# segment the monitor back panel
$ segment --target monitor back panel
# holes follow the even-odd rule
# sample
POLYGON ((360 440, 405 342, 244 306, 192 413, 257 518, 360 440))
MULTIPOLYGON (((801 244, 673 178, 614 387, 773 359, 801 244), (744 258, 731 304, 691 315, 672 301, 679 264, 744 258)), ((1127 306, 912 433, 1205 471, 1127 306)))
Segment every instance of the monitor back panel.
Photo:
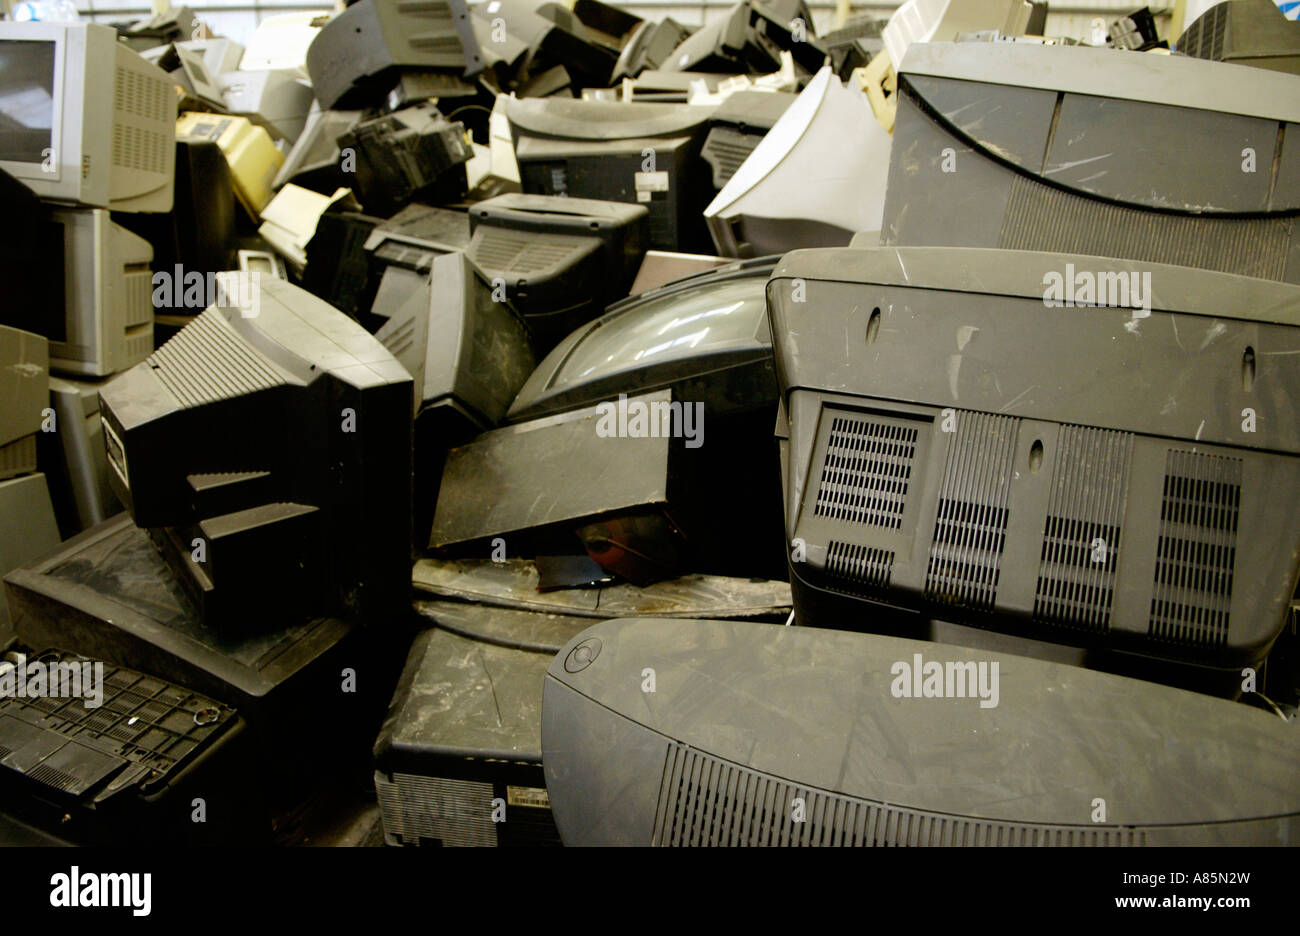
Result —
POLYGON ((1060 258, 1051 255, 974 251, 882 250, 803 251, 787 256, 768 285, 778 376, 790 414, 792 480, 787 487, 787 527, 795 548, 792 575, 823 590, 1062 643, 1101 646, 1224 668, 1252 665, 1264 656, 1283 626, 1300 566, 1300 464, 1294 401, 1300 393, 1300 371, 1290 362, 1297 335, 1296 297, 1292 288, 1165 267, 1151 273, 1156 293, 1180 313, 1101 307, 1049 309, 1038 295, 1009 296, 996 274, 999 262, 1024 265, 1026 282, 1060 258), (890 285, 855 283, 854 256, 891 258, 911 279, 863 274, 890 285), (1284 304, 1273 322, 1231 318, 1231 308, 1275 309, 1284 304), (929 262, 969 271, 967 282, 940 282, 929 262), (1246 291, 1234 302, 1213 292, 1216 285, 1246 291), (1203 290, 1206 315, 1187 296, 1203 290))
POLYGON ((992 247, 1069 252, 1191 266, 1289 282, 1300 282, 1300 106, 1300 78, 1185 58, 1143 56, 1141 63, 1096 60, 1108 50, 981 43, 916 45, 909 53, 899 78, 898 106, 881 237, 881 244, 992 247), (1073 77, 1039 67, 1047 55, 1054 67, 1076 66, 1073 77))

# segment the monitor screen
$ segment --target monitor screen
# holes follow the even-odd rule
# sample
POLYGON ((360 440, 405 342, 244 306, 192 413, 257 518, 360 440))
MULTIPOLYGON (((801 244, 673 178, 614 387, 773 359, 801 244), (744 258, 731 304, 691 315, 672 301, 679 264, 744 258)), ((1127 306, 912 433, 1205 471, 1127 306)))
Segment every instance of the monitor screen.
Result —
POLYGON ((772 404, 775 389, 771 369, 770 337, 764 291, 775 258, 759 258, 686 278, 613 305, 605 315, 571 334, 540 365, 515 399, 510 411, 510 419, 529 418, 617 396, 618 392, 637 392, 670 385, 693 399, 706 398, 711 413, 772 404))
POLYGON ((0 161, 40 163, 49 155, 48 150, 53 146, 55 55, 55 42, 44 40, 17 40, 0 42, 0 161))

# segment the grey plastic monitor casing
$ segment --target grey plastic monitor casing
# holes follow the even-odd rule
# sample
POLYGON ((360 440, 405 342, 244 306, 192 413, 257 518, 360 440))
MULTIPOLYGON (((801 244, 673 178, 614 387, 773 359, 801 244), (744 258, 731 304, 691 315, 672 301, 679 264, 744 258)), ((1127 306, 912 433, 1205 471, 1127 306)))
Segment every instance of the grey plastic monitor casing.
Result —
POLYGON ((787 533, 798 557, 790 566, 801 622, 839 620, 828 608, 870 605, 903 608, 1057 643, 1106 648, 1227 671, 1259 663, 1283 628, 1300 566, 1300 359, 1300 287, 1193 269, 1091 257, 1012 251, 916 247, 799 251, 786 255, 767 287, 778 379, 788 418, 787 533), (1104 279, 1121 274, 1149 277, 1150 312, 1114 306, 1047 307, 1047 278, 1070 273, 1104 279))
POLYGON ((1300 790, 1294 782, 1300 751, 1294 727, 1252 707, 1140 681, 1007 654, 990 654, 944 644, 743 621, 627 619, 600 623, 570 640, 548 669, 543 693, 542 750, 551 809, 565 845, 714 846, 761 845, 1088 845, 1293 844, 1300 833, 1300 790), (900 696, 903 669, 958 666, 971 680, 966 697, 900 696), (997 681, 996 705, 985 706, 975 684, 980 666, 997 681))

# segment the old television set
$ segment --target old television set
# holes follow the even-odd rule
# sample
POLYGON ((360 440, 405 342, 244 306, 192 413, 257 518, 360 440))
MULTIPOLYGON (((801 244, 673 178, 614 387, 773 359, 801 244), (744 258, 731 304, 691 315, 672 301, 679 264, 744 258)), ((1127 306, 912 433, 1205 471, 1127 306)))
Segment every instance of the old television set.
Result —
POLYGON ((469 213, 471 238, 466 254, 487 281, 529 321, 539 351, 544 352, 579 325, 599 315, 608 304, 626 294, 645 249, 647 213, 643 206, 591 199, 519 194, 505 194, 476 204, 469 213))
POLYGON ((767 280, 778 258, 770 257, 732 263, 708 272, 689 276, 613 304, 604 315, 576 329, 547 355, 528 378, 509 407, 509 422, 532 419, 632 394, 671 387, 676 399, 704 402, 709 420, 745 410, 774 407, 776 395, 765 294, 767 280))
POLYGON ((437 68, 471 76, 482 70, 482 59, 464 0, 440 0, 415 4, 401 4, 377 0, 358 0, 331 19, 316 35, 306 53, 306 66, 316 98, 324 108, 380 105, 404 68, 437 68))
POLYGON ((166 74, 120 42, 113 28, 91 24, 22 23, 0 22, 0 167, 47 200, 122 211, 168 211, 172 203, 174 155, 173 131, 177 110, 176 96, 166 74))
POLYGON ((1300 282, 1300 241, 1297 237, 1300 178, 1300 76, 1173 55, 1114 55, 1112 50, 1091 47, 979 42, 913 44, 900 68, 897 114, 881 230, 881 244, 981 247, 1058 251, 1176 264, 1295 283, 1300 282))
POLYGON ((627 618, 599 623, 571 639, 551 661, 543 690, 541 738, 546 787, 554 820, 565 845, 700 846, 1033 846, 1284 845, 1300 834, 1300 792, 1291 780, 1300 764, 1300 747, 1292 725, 1257 708, 1161 685, 1013 654, 979 652, 963 646, 833 630, 741 621, 627 618), (642 691, 646 672, 655 674, 655 694, 642 691), (936 698, 929 683, 937 666, 942 693, 936 698), (1099 819, 1097 797, 1110 807, 1099 819))
POLYGON ((1216 692, 1240 692, 1241 668, 1261 665, 1287 622, 1300 564, 1300 532, 1294 524, 1300 444, 1294 412, 1300 365, 1288 352, 1300 335, 1300 291, 1294 286, 1190 268, 1075 255, 986 249, 898 248, 800 250, 784 257, 767 288, 777 372, 789 423, 785 508, 791 582, 800 623, 841 628, 854 619, 907 636, 926 636, 931 618, 1051 644, 1091 649, 1108 668, 1159 667, 1159 678, 1216 692))
POLYGON ((701 214, 712 192, 708 166, 698 158, 714 108, 680 104, 624 103, 544 98, 508 101, 507 111, 524 193, 626 202, 642 205, 650 212, 646 247, 667 250, 703 250, 709 242, 701 214))
POLYGON ((219 630, 248 632, 324 615, 385 624, 405 613, 410 565, 411 378, 387 350, 351 319, 300 288, 273 276, 233 273, 219 277, 214 303, 147 359, 101 388, 100 410, 114 492, 139 526, 148 530, 205 624, 219 630))

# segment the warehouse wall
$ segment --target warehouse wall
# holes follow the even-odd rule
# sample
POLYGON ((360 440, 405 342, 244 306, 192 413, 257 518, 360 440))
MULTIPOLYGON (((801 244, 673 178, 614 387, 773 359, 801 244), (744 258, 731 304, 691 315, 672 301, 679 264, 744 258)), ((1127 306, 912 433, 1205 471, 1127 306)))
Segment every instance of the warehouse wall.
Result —
MULTIPOLYGON (((300 0, 201 0, 188 4, 218 33, 243 42, 265 15, 290 11, 325 10, 333 6, 332 2, 311 3, 300 0)), ((1136 4, 1104 0, 1070 0, 1050 6, 1048 32, 1081 38, 1089 35, 1091 19, 1099 16, 1110 21, 1132 10, 1136 4)), ((618 4, 636 15, 652 19, 670 16, 685 24, 698 25, 720 17, 733 5, 734 0, 640 0, 636 3, 618 4)), ((78 8, 92 20, 103 22, 131 19, 150 14, 151 3, 146 0, 76 0, 78 8)), ((826 0, 810 0, 817 28, 825 30, 835 24, 835 4, 826 0)), ((898 4, 894 3, 872 4, 854 3, 852 11, 887 16, 898 4)), ((1164 13, 1158 17, 1163 35, 1168 23, 1168 12, 1173 5, 1151 3, 1152 12, 1164 13)))

